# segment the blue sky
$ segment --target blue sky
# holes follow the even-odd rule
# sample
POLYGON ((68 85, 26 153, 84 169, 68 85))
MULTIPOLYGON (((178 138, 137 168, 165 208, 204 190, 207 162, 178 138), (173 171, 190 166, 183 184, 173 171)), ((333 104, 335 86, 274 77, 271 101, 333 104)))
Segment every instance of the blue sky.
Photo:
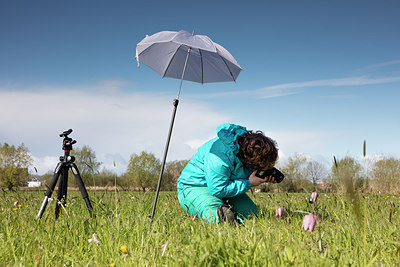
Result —
POLYGON ((18 145, 24 141, 35 160, 34 165, 41 174, 53 169, 62 153, 59 133, 70 128, 75 129, 71 136, 77 140, 77 147, 87 145, 93 148, 104 167, 120 172, 125 170, 131 154, 145 151, 154 153, 161 158, 165 143, 174 99, 179 85, 179 80, 163 78, 143 64, 138 68, 134 57, 136 44, 148 35, 165 30, 183 30, 209 36, 213 41, 225 47, 235 58, 243 69, 236 83, 197 84, 184 81, 169 153, 168 160, 189 159, 201 143, 215 136, 215 128, 224 121, 239 124, 253 130, 262 130, 278 142, 281 160, 300 152, 314 159, 329 164, 334 156, 339 157, 349 156, 361 157, 363 141, 367 140, 367 154, 372 157, 389 156, 399 157, 400 95, 400 1, 203 1, 199 4, 185 1, 22 1, 0 0, 0 142, 18 145))

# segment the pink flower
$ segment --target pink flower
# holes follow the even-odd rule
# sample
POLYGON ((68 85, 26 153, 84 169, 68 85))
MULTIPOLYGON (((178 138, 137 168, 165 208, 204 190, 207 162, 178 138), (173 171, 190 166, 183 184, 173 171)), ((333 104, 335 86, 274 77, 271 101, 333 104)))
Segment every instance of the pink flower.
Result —
POLYGON ((316 201, 318 197, 318 193, 316 192, 312 192, 311 197, 309 201, 311 203, 316 202, 316 201))
POLYGON ((93 236, 93 239, 88 239, 88 241, 89 243, 94 242, 98 244, 100 243, 99 240, 96 239, 97 235, 97 234, 94 233, 92 236, 93 236))
POLYGON ((308 214, 304 217, 301 229, 307 230, 313 232, 316 225, 317 218, 318 217, 312 214, 308 214))
POLYGON ((281 218, 283 213, 283 208, 282 207, 278 207, 280 208, 276 209, 276 216, 277 218, 281 218))
POLYGON ((19 202, 18 200, 14 202, 14 206, 18 206, 19 202))
POLYGON ((117 205, 120 201, 120 199, 118 197, 116 200, 117 205))

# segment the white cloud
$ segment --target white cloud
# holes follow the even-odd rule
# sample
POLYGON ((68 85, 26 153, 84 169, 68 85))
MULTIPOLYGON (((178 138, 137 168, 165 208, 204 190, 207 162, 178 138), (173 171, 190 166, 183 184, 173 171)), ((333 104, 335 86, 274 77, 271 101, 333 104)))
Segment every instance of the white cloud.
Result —
POLYGON ((53 156, 55 157, 47 156, 41 157, 37 157, 33 155, 31 155, 33 159, 33 163, 32 166, 37 169, 33 172, 33 174, 36 174, 36 170, 37 170, 38 174, 42 174, 47 172, 49 171, 53 171, 59 161, 59 157, 53 156))
POLYGON ((279 150, 279 156, 282 160, 289 156, 292 156, 297 153, 302 153, 307 154, 308 151, 313 151, 313 150, 325 145, 329 142, 330 137, 341 133, 326 132, 322 131, 303 131, 290 130, 286 131, 265 131, 266 135, 277 141, 279 150))
MULTIPOLYGON (((400 81, 400 77, 398 76, 393 77, 375 78, 369 78, 365 76, 358 76, 356 77, 341 78, 333 79, 317 80, 301 82, 287 83, 264 87, 259 89, 236 91, 222 92, 218 92, 204 96, 202 96, 207 98, 224 97, 253 97, 262 99, 280 97, 289 95, 298 94, 302 91, 298 90, 302 88, 319 87, 329 87, 352 86, 358 86, 391 83, 400 81)), ((345 97, 343 96, 335 96, 338 97, 345 97)))
POLYGON ((378 70, 386 67, 400 64, 400 60, 393 60, 391 61, 383 62, 367 66, 362 68, 357 71, 361 72, 370 72, 378 70))
POLYGON ((187 145, 193 150, 195 151, 202 145, 206 142, 210 140, 216 136, 216 134, 213 136, 208 137, 210 138, 194 139, 190 140, 185 143, 187 145))
MULTIPOLYGON (((82 87, 55 89, 50 91, 48 87, 43 90, 0 90, 0 142, 4 143, 17 144, 24 142, 34 157, 36 167, 40 173, 44 173, 55 168, 59 156, 63 155, 62 146, 62 139, 57 135, 70 128, 74 130, 70 137, 77 140, 77 148, 88 144, 96 153, 98 160, 103 162, 104 167, 113 166, 115 161, 118 172, 125 171, 130 154, 145 151, 155 153, 157 157, 161 158, 163 153, 169 127, 172 111, 172 97, 153 93, 124 93, 118 89, 121 85, 117 82, 108 81, 96 92, 91 86, 87 89, 82 87)), ((191 140, 209 135, 209 131, 227 120, 228 116, 214 111, 205 103, 181 101, 177 111, 168 158, 170 160, 190 158, 195 151, 193 147, 186 144, 191 140)))
POLYGON ((274 97, 298 93, 295 91, 292 89, 315 87, 326 87, 349 86, 357 86, 364 85, 379 84, 396 82, 400 81, 400 77, 373 78, 370 78, 363 76, 359 77, 354 77, 334 79, 320 80, 308 81, 304 82, 288 83, 281 84, 262 88, 255 91, 260 98, 265 98, 274 97))

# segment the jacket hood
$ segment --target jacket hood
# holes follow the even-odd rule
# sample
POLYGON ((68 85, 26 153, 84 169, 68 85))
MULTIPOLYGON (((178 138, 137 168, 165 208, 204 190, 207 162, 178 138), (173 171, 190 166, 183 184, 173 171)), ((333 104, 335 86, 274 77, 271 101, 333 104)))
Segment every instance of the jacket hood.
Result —
POLYGON ((234 154, 237 154, 239 150, 239 146, 236 140, 238 136, 240 136, 246 133, 247 133, 247 129, 245 127, 233 124, 226 123, 221 125, 217 128, 217 135, 221 141, 225 144, 230 148, 231 148, 234 154))

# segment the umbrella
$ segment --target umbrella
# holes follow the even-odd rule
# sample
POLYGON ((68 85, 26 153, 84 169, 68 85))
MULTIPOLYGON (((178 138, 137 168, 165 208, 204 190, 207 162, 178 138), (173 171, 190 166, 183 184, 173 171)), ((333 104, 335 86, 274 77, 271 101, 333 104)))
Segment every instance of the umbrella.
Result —
POLYGON ((178 32, 174 31, 162 31, 146 37, 136 45, 136 58, 139 67, 139 62, 143 63, 164 77, 176 78, 181 80, 177 95, 173 102, 173 111, 162 163, 151 216, 151 223, 154 215, 163 174, 174 122, 183 80, 191 81, 201 83, 206 83, 236 81, 239 74, 242 69, 231 54, 225 48, 218 44, 213 42, 210 38, 204 35, 195 35, 183 30, 178 32))

